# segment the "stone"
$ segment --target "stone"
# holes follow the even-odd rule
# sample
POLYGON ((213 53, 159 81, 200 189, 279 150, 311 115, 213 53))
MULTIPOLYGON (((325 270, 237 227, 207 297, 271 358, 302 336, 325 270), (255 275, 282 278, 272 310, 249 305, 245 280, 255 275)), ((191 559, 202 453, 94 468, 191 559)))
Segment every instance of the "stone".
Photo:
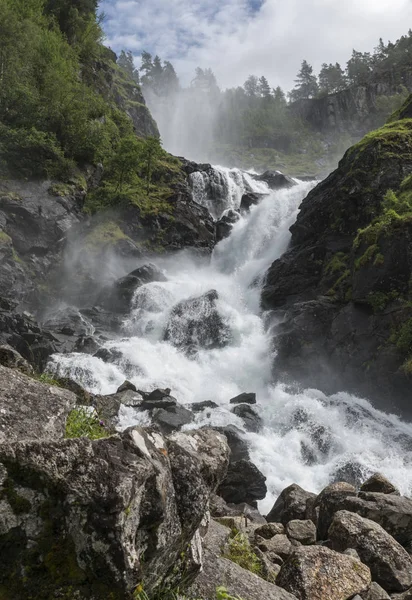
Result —
POLYGON ((218 489, 218 494, 223 497, 226 502, 237 504, 244 502, 252 506, 256 506, 257 501, 265 498, 267 491, 266 482, 266 478, 250 460, 242 459, 234 462, 230 462, 228 472, 224 480, 218 489))
POLYGON ((292 552, 294 548, 292 544, 286 535, 282 534, 277 534, 269 539, 262 541, 258 541, 257 546, 264 552, 268 552, 273 553, 280 557, 284 560, 286 560, 292 552))
POLYGON ((209 349, 222 348, 228 345, 232 338, 231 329, 220 314, 216 305, 219 296, 217 290, 211 290, 200 296, 187 299, 180 302, 172 309, 164 334, 164 339, 176 347, 181 349, 191 356, 201 349, 209 349))
POLYGON ((203 570, 197 577, 194 583, 185 594, 192 598, 216 598, 216 588, 223 586, 230 595, 248 600, 296 600, 296 598, 281 588, 244 569, 230 560, 222 557, 222 548, 227 543, 230 533, 228 529, 212 520, 207 533, 203 541, 203 570))
POLYGON ((2 583, 12 598, 42 598, 63 596, 106 600, 112 595, 119 598, 130 597, 140 582, 150 596, 165 584, 176 587, 185 573, 189 575, 189 584, 201 566, 194 569, 192 552, 189 557, 181 550, 191 543, 197 548, 196 536, 207 509, 209 497, 225 473, 228 460, 228 448, 224 438, 211 430, 203 430, 164 438, 159 434, 136 427, 106 439, 91 441, 85 438, 55 441, 34 441, 0 445, 1 498, 0 505, 0 541, 2 549, 2 583), (24 567, 25 577, 15 577, 24 567))
POLYGON ((315 494, 306 491, 296 484, 293 484, 283 490, 266 518, 268 522, 280 522, 286 525, 289 521, 297 519, 306 520, 306 503, 309 498, 314 498, 315 494))
POLYGON ((292 187, 296 185, 296 182, 291 178, 278 171, 271 171, 269 170, 260 175, 254 176, 255 179, 259 181, 263 181, 267 183, 270 189, 275 190, 283 189, 287 189, 292 187))
POLYGON ((367 591, 371 582, 371 577, 369 568, 351 557, 343 555, 321 546, 303 546, 294 550, 289 559, 283 565, 277 579, 277 584, 296 596, 300 600, 347 600, 352 599, 354 595, 367 591))
POLYGON ((92 323, 76 309, 69 307, 64 307, 52 311, 43 322, 42 324, 45 329, 70 337, 75 336, 77 337, 90 335, 93 331, 92 323))
POLYGON ((190 423, 194 420, 194 416, 192 412, 181 406, 177 405, 178 406, 171 406, 164 408, 156 408, 152 413, 152 420, 159 428, 162 433, 167 434, 181 429, 181 427, 190 423))
POLYGON ((242 403, 251 404, 256 404, 256 394, 254 393, 247 393, 245 392, 231 399, 230 400, 230 404, 244 404, 242 403))
MULTIPOLYGON (((177 406, 177 400, 171 396, 167 395, 160 395, 160 394, 153 396, 150 393, 149 396, 143 396, 142 409, 151 411, 155 409, 165 409, 177 406)), ((158 389, 154 391, 159 391, 158 389)))
POLYGON ((267 540, 273 538, 276 534, 285 534, 285 527, 280 523, 268 523, 255 530, 255 535, 263 538, 267 540))
POLYGON ((374 581, 371 584, 370 588, 366 594, 362 595, 362 600, 391 600, 390 596, 387 593, 379 584, 374 581))
POLYGON ((250 211, 250 207, 259 203, 263 198, 267 196, 267 194, 264 194, 248 192, 242 196, 240 205, 240 209, 241 213, 246 213, 250 211))
POLYGON ((232 408, 231 412, 235 414, 243 420, 246 431, 255 432, 255 433, 259 432, 262 426, 262 420, 255 410, 253 410, 249 404, 238 404, 232 408))
POLYGON ((328 535, 328 531, 335 512, 340 509, 341 503, 349 496, 356 496, 356 490, 354 486, 345 482, 336 482, 326 487, 319 495, 316 500, 315 505, 319 507, 319 513, 317 525, 317 538, 320 540, 326 540, 328 535))
POLYGON ((33 374, 33 367, 13 348, 9 344, 0 345, 0 365, 3 365, 4 367, 17 369, 22 372, 29 375, 33 374))
POLYGON ((412 586, 412 560, 404 548, 378 524, 348 511, 339 511, 335 515, 329 530, 329 540, 333 549, 343 551, 348 547, 353 548, 357 551, 362 562, 370 568, 373 579, 386 590, 392 592, 400 592, 404 591, 412 586))
POLYGON ((360 491, 367 492, 374 492, 386 494, 393 494, 400 495, 399 491, 386 477, 379 473, 375 473, 364 483, 360 486, 360 491))
POLYGON ((0 366, 0 443, 29 440, 58 440, 63 438, 65 434, 66 419, 69 413, 76 405, 76 396, 71 392, 62 388, 39 382, 16 370, 0 366))
POLYGON ((218 408, 218 404, 210 400, 206 400, 206 401, 197 402, 189 405, 190 410, 191 410, 196 413, 201 412, 205 410, 218 408))
POLYGON ((229 236, 232 230, 234 224, 238 221, 240 217, 239 213, 231 209, 229 209, 221 218, 216 224, 216 241, 217 243, 229 236))
POLYGON ((125 380, 123 384, 118 388, 116 393, 118 394, 125 391, 129 390, 133 392, 137 392, 137 389, 135 385, 129 381, 127 380, 125 380))
POLYGON ((297 541, 304 545, 308 545, 316 543, 316 527, 311 520, 293 520, 288 522, 286 526, 286 533, 289 539, 297 541))

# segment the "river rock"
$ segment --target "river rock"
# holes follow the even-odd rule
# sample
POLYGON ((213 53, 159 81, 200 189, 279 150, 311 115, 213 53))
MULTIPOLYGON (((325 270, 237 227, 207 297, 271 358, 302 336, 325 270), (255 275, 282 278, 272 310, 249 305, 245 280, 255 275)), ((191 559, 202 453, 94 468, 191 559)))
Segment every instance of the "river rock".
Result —
POLYGON ((316 527, 311 520, 293 520, 288 522, 286 526, 286 532, 289 539, 297 541, 304 545, 308 545, 316 543, 316 527))
POLYGON ((195 419, 193 414, 190 410, 178 405, 176 406, 171 406, 164 408, 156 408, 152 414, 152 420, 159 428, 162 433, 167 434, 174 432, 172 431, 180 430, 182 426, 190 423, 195 419))
POLYGON ((130 597, 140 582, 148 594, 152 594, 169 572, 168 585, 176 585, 186 571, 182 551, 193 539, 205 513, 210 494, 223 476, 227 467, 228 449, 224 438, 209 429, 165 438, 135 427, 120 435, 92 442, 86 438, 47 442, 24 442, 0 445, 0 456, 2 491, 0 507, 0 540, 2 548, 2 584, 7 587, 9 598, 27 598, 35 592, 36 598, 59 597, 107 599, 112 595, 119 598, 130 597), (25 577, 14 577, 24 567, 25 577))
POLYGON ((388 591, 397 592, 404 591, 412 586, 412 560, 404 548, 379 525, 374 522, 347 511, 339 511, 335 515, 329 530, 329 539, 333 549, 342 551, 349 547, 356 549, 362 562, 369 566, 373 579, 388 591))
POLYGON ((206 401, 197 402, 189 405, 190 410, 191 410, 196 413, 201 412, 208 409, 212 410, 216 408, 218 408, 218 404, 210 400, 206 400, 206 401))
POLYGON ((211 290, 201 296, 181 301, 173 308, 166 327, 164 335, 164 339, 173 345, 191 354, 195 353, 198 349, 208 349, 221 348, 227 346, 231 340, 231 330, 219 313, 215 303, 218 299, 218 294, 216 290, 211 290))
POLYGON ((291 188, 297 184, 293 179, 286 175, 278 171, 271 171, 269 170, 260 175, 254 176, 254 180, 263 181, 267 183, 270 189, 275 190, 291 188))
POLYGON ((243 420, 246 430, 252 432, 257 432, 261 429, 262 425, 262 420, 260 416, 253 410, 249 404, 238 404, 232 408, 231 412, 235 414, 243 420))
POLYGON ((286 525, 289 521, 297 519, 306 520, 306 503, 308 499, 315 497, 315 494, 306 491, 296 484, 293 484, 283 490, 266 518, 267 518, 268 522, 280 522, 286 525))
POLYGON ((65 431, 66 419, 69 412, 76 404, 76 396, 71 392, 58 387, 39 382, 14 369, 9 369, 0 365, 0 443, 24 440, 57 440, 63 438, 65 431))
POLYGON ((367 492, 374 492, 386 494, 393 494, 400 495, 399 491, 386 477, 379 473, 375 473, 374 475, 369 478, 366 482, 361 485, 360 491, 367 492))
POLYGON ((315 506, 319 507, 319 513, 317 523, 317 536, 319 540, 326 540, 327 538, 329 528, 335 512, 340 509, 342 502, 349 496, 356 496, 356 490, 354 486, 345 482, 336 482, 328 486, 320 493, 315 502, 315 506))
POLYGON ((253 463, 249 460, 242 459, 234 462, 230 462, 228 472, 226 477, 218 489, 218 494, 222 496, 226 502, 237 504, 244 502, 253 506, 257 506, 257 501, 265 498, 267 491, 266 482, 266 478, 253 463))
POLYGON ((133 392, 137 392, 137 389, 135 385, 129 381, 127 380, 125 380, 122 385, 118 388, 116 393, 118 394, 125 391, 129 390, 133 392))
POLYGON ((353 558, 338 553, 325 547, 317 546, 303 546, 294 550, 289 559, 282 567, 277 579, 277 584, 296 596, 300 600, 349 600, 355 595, 368 590, 371 582, 371 577, 369 568, 353 558))
POLYGON ((237 396, 230 399, 230 404, 256 404, 256 394, 254 393, 249 393, 243 392, 245 393, 242 393, 237 396))
POLYGON ((13 348, 10 345, 6 344, 0 346, 0 365, 3 365, 4 367, 16 369, 28 375, 33 374, 33 369, 31 365, 13 348))

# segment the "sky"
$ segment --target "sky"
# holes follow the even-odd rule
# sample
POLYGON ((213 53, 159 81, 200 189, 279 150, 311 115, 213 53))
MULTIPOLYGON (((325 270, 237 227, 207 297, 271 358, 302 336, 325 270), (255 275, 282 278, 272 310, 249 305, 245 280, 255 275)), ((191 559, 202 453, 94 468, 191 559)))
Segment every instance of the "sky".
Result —
POLYGON ((340 62, 344 67, 354 48, 361 51, 372 51, 380 39, 395 41, 412 26, 412 0, 102 0, 100 7, 106 16, 104 23, 107 45, 117 52, 123 49, 132 51, 139 66, 142 49, 172 62, 183 84, 189 83, 197 66, 213 68, 221 88, 242 85, 250 74, 265 75, 273 87, 280 85, 287 90, 291 89, 302 60, 307 60, 318 73, 323 62, 340 62))

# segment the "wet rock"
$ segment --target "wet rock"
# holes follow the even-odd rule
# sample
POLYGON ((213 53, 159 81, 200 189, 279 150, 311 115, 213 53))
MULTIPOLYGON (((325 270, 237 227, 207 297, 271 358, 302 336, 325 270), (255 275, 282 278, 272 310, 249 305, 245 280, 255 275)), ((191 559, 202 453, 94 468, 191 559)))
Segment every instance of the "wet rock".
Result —
POLYGON ((67 416, 76 403, 76 397, 72 392, 37 381, 16 370, 0 366, 0 443, 25 440, 58 440, 64 437, 67 416))
POLYGON ((386 494, 393 494, 400 495, 399 491, 386 477, 379 473, 376 473, 368 479, 360 488, 360 491, 367 492, 374 492, 386 494))
POLYGON ((254 193, 250 192, 243 195, 241 200, 240 207, 240 211, 243 212, 249 212, 251 206, 254 205, 258 204, 266 195, 267 194, 254 193))
POLYGON ((351 461, 339 467, 334 473, 331 479, 332 483, 339 482, 345 482, 350 484, 357 488, 364 480, 364 467, 355 461, 351 461))
POLYGON ((336 511, 340 510, 342 503, 348 496, 356 496, 356 489, 350 484, 343 482, 336 482, 326 487, 317 497, 315 505, 319 507, 319 514, 317 524, 317 536, 319 540, 326 540, 328 535, 328 531, 336 511))
POLYGON ((257 432, 261 429, 262 425, 262 420, 260 416, 253 410, 249 404, 238 404, 232 408, 231 412, 237 415, 243 420, 246 430, 252 432, 257 432))
POLYGON ((247 393, 245 392, 231 399, 230 400, 230 404, 256 404, 256 394, 254 393, 247 393))
POLYGON ((292 552, 294 548, 292 544, 286 535, 282 534, 277 534, 269 539, 264 540, 257 543, 257 545, 263 552, 267 552, 275 554, 280 557, 284 560, 286 560, 292 552))
POLYGON ((189 405, 190 410, 191 410, 196 413, 201 412, 208 409, 212 410, 216 408, 218 408, 218 404, 210 400, 206 400, 208 401, 197 402, 189 405))
POLYGON ((0 346, 0 365, 12 369, 17 369, 22 372, 28 375, 33 374, 33 369, 31 365, 13 348, 10 345, 6 344, 0 346))
POLYGON ((349 547, 356 549, 362 562, 370 568, 373 579, 388 591, 397 592, 404 591, 412 586, 412 560, 404 548, 399 544, 378 524, 368 519, 363 518, 356 514, 345 511, 339 511, 335 515, 329 530, 329 539, 333 548, 342 551, 349 547))
POLYGON ((273 507, 267 516, 268 522, 280 522, 286 525, 289 521, 297 519, 306 520, 306 503, 308 499, 315 497, 315 494, 306 491, 296 484, 292 484, 292 485, 284 489, 276 501, 273 507))
POLYGON ((243 459, 248 461, 249 455, 248 445, 244 438, 243 432, 234 425, 229 425, 225 427, 219 427, 213 428, 217 431, 225 436, 230 449, 230 462, 233 463, 243 459))
POLYGON ((239 213, 235 211, 230 209, 222 217, 216 224, 216 241, 217 243, 230 235, 234 224, 238 221, 240 217, 239 213))
POLYGON ((207 533, 203 541, 203 569, 188 592, 190 598, 215 598, 217 588, 224 585, 230 595, 249 600, 296 600, 296 598, 284 590, 244 569, 235 563, 221 556, 222 548, 226 544, 230 534, 230 530, 212 520, 207 533))
POLYGON ((237 504, 244 502, 252 506, 256 506, 257 501, 265 498, 267 491, 266 482, 266 478, 253 463, 248 460, 242 459, 234 462, 230 462, 228 472, 224 480, 218 489, 218 494, 223 497, 226 502, 237 504))
POLYGON ((190 298, 179 303, 173 308, 166 327, 164 335, 164 339, 172 344, 176 347, 180 348, 190 354, 194 353, 200 349, 207 349, 222 348, 228 345, 231 340, 231 330, 220 315, 216 306, 216 302, 218 299, 218 294, 216 290, 212 290, 199 297, 190 298))
POLYGON ((89 320, 85 317, 76 309, 69 307, 62 307, 51 312, 43 322, 43 327, 53 332, 67 336, 87 336, 92 332, 93 328, 89 320))
MULTIPOLYGON (((93 442, 85 438, 52 442, 29 442, 0 446, 0 459, 3 486, 0 512, 2 525, 0 538, 4 554, 2 565, 2 580, 13 598, 27 598, 35 589, 38 599, 63 594, 72 597, 92 597, 98 600, 107 600, 111 593, 123 599, 132 594, 139 582, 150 595, 162 583, 170 569, 175 566, 178 579, 186 571, 181 549, 192 541, 206 511, 209 496, 224 474, 227 464, 228 449, 223 438, 212 431, 202 431, 172 436, 166 439, 137 427, 110 438, 93 442), (26 575, 23 579, 13 576, 24 567, 26 575)), ((173 578, 167 583, 177 585, 173 578)))
POLYGON ((98 304, 108 310, 123 313, 129 310, 134 293, 138 288, 145 284, 153 282, 162 282, 167 280, 163 273, 153 264, 148 264, 140 267, 115 282, 111 287, 104 290, 99 297, 98 304))
POLYGON ((150 411, 154 409, 165 409, 177 406, 177 401, 174 397, 170 396, 171 389, 165 389, 167 390, 156 389, 150 393, 143 396, 142 409, 150 411))
POLYGON ((369 590, 367 593, 362 595, 362 600, 391 600, 389 595, 387 593, 380 585, 375 582, 372 582, 369 590))
POLYGON ((278 171, 272 171, 268 170, 262 174, 253 176, 257 181, 263 181, 267 183, 270 189, 275 190, 284 189, 290 188, 296 185, 296 182, 291 178, 278 171))
POLYGON ((74 352, 78 352, 87 354, 94 355, 98 352, 101 347, 101 345, 96 341, 94 337, 90 336, 80 336, 77 340, 73 349, 74 352))
POLYGON ((285 527, 280 523, 268 523, 255 530, 255 535, 267 540, 273 538, 276 534, 285 534, 285 527))
POLYGON ((152 420, 159 428, 162 433, 168 434, 181 429, 182 426, 191 423, 194 419, 193 413, 185 408, 177 405, 178 406, 171 406, 164 408, 156 408, 152 414, 152 420))
POLYGON ((158 388, 148 393, 147 398, 147 399, 152 401, 161 400, 165 397, 169 397, 171 393, 171 389, 167 388, 163 389, 158 388))
POLYGON ((129 381, 127 380, 125 380, 123 384, 118 388, 116 393, 118 394, 125 391, 129 390, 133 392, 137 392, 137 389, 135 385, 129 381))
POLYGON ((286 532, 289 539, 297 541, 304 545, 308 545, 316 543, 316 528, 314 524, 311 520, 291 520, 286 526, 286 532))
POLYGON ((300 600, 349 600, 355 595, 368 590, 371 580, 369 568, 351 557, 343 555, 321 546, 303 546, 294 550, 289 559, 282 567, 277 579, 277 584, 296 596, 300 600))

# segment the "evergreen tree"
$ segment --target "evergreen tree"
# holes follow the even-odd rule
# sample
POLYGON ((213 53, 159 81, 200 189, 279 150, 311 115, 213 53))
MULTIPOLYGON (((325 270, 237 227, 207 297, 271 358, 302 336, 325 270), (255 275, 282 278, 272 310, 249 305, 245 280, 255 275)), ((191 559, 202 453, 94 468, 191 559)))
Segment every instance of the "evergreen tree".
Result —
POLYGON ((341 67, 339 63, 334 64, 336 65, 323 63, 322 68, 319 74, 319 84, 320 92, 323 93, 328 94, 337 92, 343 89, 347 86, 347 82, 345 74, 341 67))
POLYGON ((123 68, 138 85, 140 81, 139 71, 135 68, 133 54, 129 51, 126 52, 122 50, 119 57, 117 61, 118 65, 123 68))
POLYGON ((257 77, 253 75, 250 75, 244 84, 244 89, 246 93, 247 96, 253 98, 253 97, 257 97, 259 93, 259 81, 257 77))
POLYGON ((373 61, 371 57, 370 53, 363 53, 353 50, 351 59, 347 62, 347 76, 350 84, 362 85, 367 82, 372 71, 373 61))
POLYGON ((316 76, 313 73, 313 67, 305 60, 303 60, 300 70, 295 81, 296 84, 294 90, 289 94, 292 101, 312 98, 316 96, 318 92, 318 85, 316 76))
POLYGON ((275 102, 277 106, 282 107, 286 106, 287 102, 285 93, 284 92, 280 86, 277 86, 273 91, 273 95, 275 102))
POLYGON ((267 79, 263 76, 262 75, 259 79, 258 84, 258 91, 259 95, 263 98, 270 98, 271 96, 271 89, 267 79))

